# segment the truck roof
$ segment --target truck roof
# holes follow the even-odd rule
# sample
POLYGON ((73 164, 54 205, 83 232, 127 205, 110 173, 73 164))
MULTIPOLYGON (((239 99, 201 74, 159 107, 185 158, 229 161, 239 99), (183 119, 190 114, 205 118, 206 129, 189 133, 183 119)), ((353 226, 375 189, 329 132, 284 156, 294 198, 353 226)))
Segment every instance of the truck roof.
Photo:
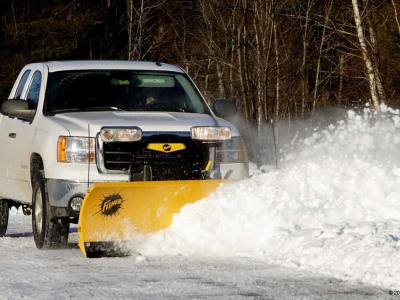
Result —
POLYGON ((55 61, 43 62, 48 68, 50 73, 51 72, 74 70, 94 70, 98 69, 109 70, 137 70, 160 71, 166 71, 183 73, 182 69, 176 66, 168 64, 156 62, 138 61, 109 60, 78 60, 74 61, 55 61))

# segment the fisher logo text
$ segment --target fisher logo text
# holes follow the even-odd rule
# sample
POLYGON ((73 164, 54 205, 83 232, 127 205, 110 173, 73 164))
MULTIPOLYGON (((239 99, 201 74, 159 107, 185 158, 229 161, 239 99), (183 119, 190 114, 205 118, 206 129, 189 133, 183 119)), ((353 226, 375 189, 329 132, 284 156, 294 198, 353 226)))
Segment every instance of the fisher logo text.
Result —
POLYGON ((125 201, 119 193, 115 193, 104 197, 100 202, 100 210, 97 212, 105 217, 110 217, 116 215, 118 212, 122 207, 123 202, 125 201))

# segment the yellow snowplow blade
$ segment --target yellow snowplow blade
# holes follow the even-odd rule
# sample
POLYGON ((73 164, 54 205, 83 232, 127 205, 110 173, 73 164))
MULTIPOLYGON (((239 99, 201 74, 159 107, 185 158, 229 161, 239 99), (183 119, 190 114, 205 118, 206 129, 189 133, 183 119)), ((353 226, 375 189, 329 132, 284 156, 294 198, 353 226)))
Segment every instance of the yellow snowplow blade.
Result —
POLYGON ((112 242, 126 241, 134 233, 152 233, 166 228, 171 225, 174 214, 179 212, 184 205, 195 202, 205 197, 214 191, 220 184, 222 180, 185 180, 183 181, 155 181, 133 182, 120 182, 98 183, 94 184, 83 200, 78 223, 79 247, 85 256, 92 256, 96 245, 105 244, 112 242))

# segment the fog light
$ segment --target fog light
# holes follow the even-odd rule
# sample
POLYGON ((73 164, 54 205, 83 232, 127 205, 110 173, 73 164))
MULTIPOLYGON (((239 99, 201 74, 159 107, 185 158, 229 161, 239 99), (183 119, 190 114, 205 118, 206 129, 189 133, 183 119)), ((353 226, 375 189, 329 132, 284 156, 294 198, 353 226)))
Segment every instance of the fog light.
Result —
POLYGON ((83 197, 81 196, 77 196, 73 197, 70 201, 70 206, 72 210, 77 212, 80 211, 81 205, 82 205, 83 197))

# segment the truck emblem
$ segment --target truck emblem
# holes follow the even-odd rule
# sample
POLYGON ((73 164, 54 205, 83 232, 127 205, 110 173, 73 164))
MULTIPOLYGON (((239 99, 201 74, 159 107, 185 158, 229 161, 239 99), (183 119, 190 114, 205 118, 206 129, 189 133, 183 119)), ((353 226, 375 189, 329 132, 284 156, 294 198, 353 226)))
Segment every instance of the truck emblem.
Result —
POLYGON ((171 149, 171 145, 167 144, 164 144, 163 146, 163 150, 166 152, 170 152, 172 148, 171 149))
POLYGON ((110 217, 116 215, 118 212, 122 207, 123 202, 125 201, 119 193, 114 193, 104 197, 100 202, 100 210, 97 212, 105 217, 110 217))

